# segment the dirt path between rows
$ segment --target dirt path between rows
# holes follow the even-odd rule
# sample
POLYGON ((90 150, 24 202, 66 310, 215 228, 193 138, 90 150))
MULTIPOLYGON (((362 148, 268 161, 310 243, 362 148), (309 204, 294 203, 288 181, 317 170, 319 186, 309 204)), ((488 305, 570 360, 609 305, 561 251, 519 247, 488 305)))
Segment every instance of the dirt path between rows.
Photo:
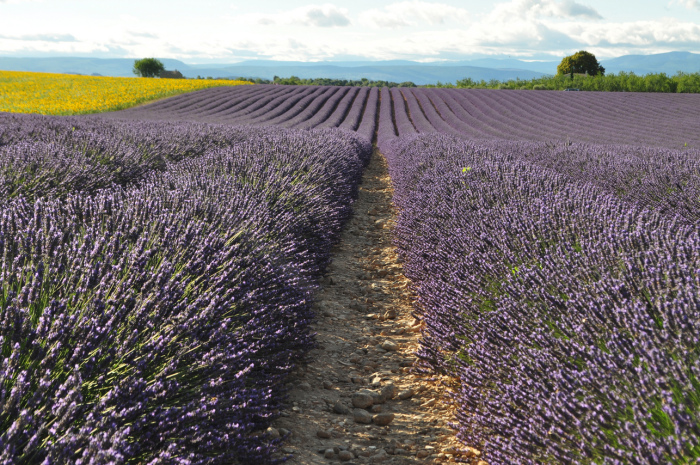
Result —
POLYGON ((396 212, 391 202, 392 192, 385 157, 375 152, 363 178, 353 217, 345 227, 340 242, 333 251, 333 262, 324 278, 315 304, 318 317, 314 329, 317 333, 318 348, 312 351, 308 365, 299 368, 291 378, 290 410, 284 412, 268 431, 272 435, 288 435, 281 452, 294 455, 287 463, 308 465, 335 463, 356 464, 379 463, 400 464, 465 462, 486 465, 478 459, 479 451, 465 449, 457 443, 449 423, 453 417, 446 393, 446 379, 420 377, 412 371, 422 322, 412 317, 412 295, 392 243, 392 231, 396 212))

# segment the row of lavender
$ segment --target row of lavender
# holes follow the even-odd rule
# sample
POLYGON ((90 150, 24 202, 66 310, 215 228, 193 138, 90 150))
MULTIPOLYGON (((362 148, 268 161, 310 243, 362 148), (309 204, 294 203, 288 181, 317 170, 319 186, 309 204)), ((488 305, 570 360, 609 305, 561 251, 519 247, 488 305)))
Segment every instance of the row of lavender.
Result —
POLYGON ((277 441, 255 433, 267 426, 283 402, 283 380, 296 361, 313 345, 310 303, 318 274, 329 261, 329 250, 347 216, 371 146, 347 132, 323 130, 304 132, 270 128, 252 129, 185 124, 107 122, 98 118, 6 117, 0 139, 0 185, 4 189, 0 231, 0 463, 272 463, 277 441), (87 185, 81 180, 98 179, 87 185))
POLYGON ((414 281, 427 328, 423 335, 421 355, 427 367, 456 375, 462 382, 457 396, 459 436, 465 443, 482 449, 491 464, 528 463, 694 463, 700 456, 700 295, 700 237, 698 231, 698 152, 496 141, 477 143, 444 135, 392 138, 390 121, 380 120, 381 145, 387 156, 400 212, 396 233, 407 275, 414 281))
POLYGON ((245 140, 249 137, 244 130, 214 125, 137 121, 126 122, 106 120, 94 117, 52 118, 5 113, 0 115, 0 205, 20 195, 29 200, 43 196, 61 197, 77 190, 90 192, 113 185, 125 186, 140 179, 153 170, 162 170, 167 163, 201 155, 212 149, 226 147, 245 140))
POLYGON ((375 122, 379 116, 390 121, 394 135, 403 136, 421 133, 443 133, 483 140, 501 139, 514 140, 567 140, 578 142, 663 146, 667 143, 674 147, 700 147, 700 136, 697 130, 700 102, 699 95, 645 94, 585 92, 573 93, 549 91, 538 92, 471 89, 369 88, 288 86, 267 85, 209 89, 183 95, 145 106, 114 113, 113 117, 138 119, 179 120, 260 126, 271 125, 294 128, 338 127, 356 131, 366 138, 373 137, 375 122), (380 110, 380 101, 389 104, 380 110))
POLYGON ((302 129, 339 128, 357 132, 362 137, 371 141, 374 134, 379 94, 379 88, 282 86, 244 86, 215 88, 186 94, 149 105, 113 113, 109 116, 121 119, 207 122, 221 124, 260 126, 273 126, 302 129))

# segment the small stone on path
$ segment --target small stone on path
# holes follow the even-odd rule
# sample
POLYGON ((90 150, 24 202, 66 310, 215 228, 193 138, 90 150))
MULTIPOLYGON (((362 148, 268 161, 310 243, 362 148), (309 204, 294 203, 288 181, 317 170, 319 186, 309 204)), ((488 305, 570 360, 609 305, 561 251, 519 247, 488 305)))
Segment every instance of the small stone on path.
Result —
POLYGON ((395 415, 392 413, 381 413, 374 415, 372 418, 373 423, 379 426, 385 426, 391 423, 394 419, 395 415))
POLYGON ((372 406, 374 402, 372 396, 364 392, 358 392, 353 394, 352 398, 352 402, 353 406, 359 408, 364 409, 372 406))
POLYGON ((346 414, 350 413, 350 409, 339 401, 333 405, 333 410, 335 413, 342 414, 346 414))
POLYGON ((390 340, 385 340, 387 341, 382 342, 380 346, 383 349, 387 351, 396 351, 398 348, 398 344, 390 340))
POLYGON ((398 388, 393 384, 389 384, 382 388, 381 393, 383 397, 387 400, 390 400, 394 398, 398 393, 398 388))
POLYGON ((363 424, 368 424, 372 423, 372 416, 370 413, 363 409, 355 409, 353 412, 353 418, 355 422, 363 424))

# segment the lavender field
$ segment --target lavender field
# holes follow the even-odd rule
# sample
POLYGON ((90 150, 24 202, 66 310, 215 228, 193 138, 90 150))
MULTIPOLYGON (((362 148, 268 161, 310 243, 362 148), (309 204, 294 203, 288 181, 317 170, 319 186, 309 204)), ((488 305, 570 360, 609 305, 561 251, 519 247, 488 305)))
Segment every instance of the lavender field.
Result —
POLYGON ((284 404, 284 379, 313 345, 311 305, 318 279, 332 259, 330 250, 349 215, 373 142, 387 158, 399 213, 394 238, 417 296, 416 311, 427 324, 421 337, 420 370, 451 375, 461 386, 455 394, 457 435, 464 444, 479 449, 489 464, 529 463, 688 464, 700 461, 700 95, 392 88, 255 86, 200 90, 132 109, 97 116, 57 117, 0 114, 0 463, 272 463, 279 441, 260 435, 284 404))

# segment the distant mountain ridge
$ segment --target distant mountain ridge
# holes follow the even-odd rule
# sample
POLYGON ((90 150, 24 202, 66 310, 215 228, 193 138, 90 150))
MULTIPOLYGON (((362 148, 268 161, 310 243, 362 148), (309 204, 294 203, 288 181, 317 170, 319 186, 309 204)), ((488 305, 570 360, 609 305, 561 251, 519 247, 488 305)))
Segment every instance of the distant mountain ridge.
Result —
POLYGON ((667 74, 672 75, 679 71, 691 73, 700 72, 700 54, 685 52, 669 52, 665 53, 648 55, 628 55, 606 60, 601 60, 601 64, 606 68, 606 72, 617 73, 621 71, 633 71, 637 74, 641 74, 658 73, 663 72, 667 74))
MULTIPOLYGON (((189 64, 173 59, 160 59, 168 70, 178 70, 186 77, 242 77, 271 79, 276 75, 282 77, 296 76, 302 78, 360 79, 364 78, 397 82, 411 81, 419 85, 452 82, 469 77, 475 80, 494 80, 504 81, 517 78, 527 80, 549 74, 555 74, 558 61, 527 61, 503 57, 494 57, 449 62, 423 63, 404 60, 370 61, 306 62, 260 60, 252 60, 231 64, 189 64)), ((0 57, 0 70, 27 71, 112 76, 134 76, 132 71, 134 59, 124 58, 111 59, 76 57, 44 57, 38 58, 0 57)), ((642 74, 663 72, 672 75, 678 71, 689 72, 700 72, 700 54, 685 52, 669 52, 650 55, 628 55, 600 61, 608 73, 631 72, 642 74)))

